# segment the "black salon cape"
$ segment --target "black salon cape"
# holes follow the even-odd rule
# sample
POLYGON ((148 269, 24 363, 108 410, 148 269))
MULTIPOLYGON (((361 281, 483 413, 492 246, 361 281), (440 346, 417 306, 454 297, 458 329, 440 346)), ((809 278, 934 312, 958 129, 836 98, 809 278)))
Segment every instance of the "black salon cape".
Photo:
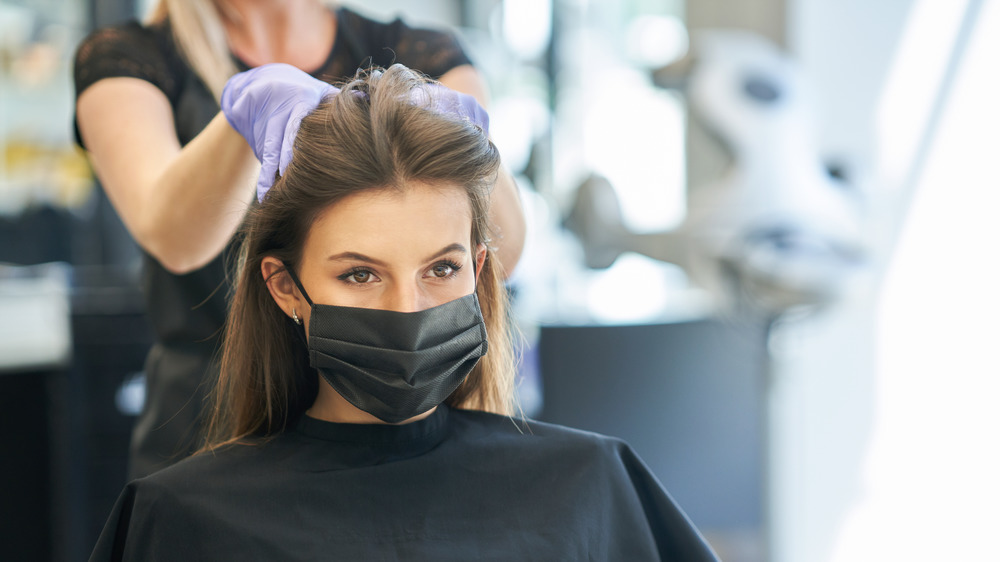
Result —
POLYGON ((441 407, 425 420, 400 426, 336 424, 303 417, 295 428, 262 445, 234 445, 214 453, 196 456, 128 485, 121 494, 90 560, 182 561, 415 560, 599 560, 628 561, 661 560, 695 561, 716 560, 710 548, 633 450, 620 440, 539 422, 515 423, 508 417, 441 407))

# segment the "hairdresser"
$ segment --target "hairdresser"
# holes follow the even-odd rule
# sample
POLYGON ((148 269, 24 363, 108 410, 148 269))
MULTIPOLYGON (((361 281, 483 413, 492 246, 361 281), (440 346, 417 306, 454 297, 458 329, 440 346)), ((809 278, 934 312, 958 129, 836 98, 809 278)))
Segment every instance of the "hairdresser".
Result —
MULTIPOLYGON (((238 72, 272 62, 288 63, 332 84, 354 75, 358 68, 402 63, 486 104, 482 79, 452 33, 411 27, 399 19, 386 24, 322 0, 161 0, 147 20, 100 29, 85 39, 78 49, 74 67, 77 141, 85 148, 107 195, 144 254, 143 289, 156 341, 146 360, 146 399, 132 436, 129 478, 142 477, 183 458, 198 447, 205 390, 214 384, 230 288, 224 271, 237 245, 234 237, 255 194, 257 179, 273 178, 281 162, 282 147, 271 146, 258 155, 220 112, 219 100, 227 79, 238 72)), ((493 193, 491 220, 501 268, 510 273, 520 255, 525 226, 514 183, 503 173, 493 193)), ((301 107, 270 108, 263 99, 261 110, 278 117, 267 124, 273 130, 316 106, 323 92, 295 92, 301 107)))

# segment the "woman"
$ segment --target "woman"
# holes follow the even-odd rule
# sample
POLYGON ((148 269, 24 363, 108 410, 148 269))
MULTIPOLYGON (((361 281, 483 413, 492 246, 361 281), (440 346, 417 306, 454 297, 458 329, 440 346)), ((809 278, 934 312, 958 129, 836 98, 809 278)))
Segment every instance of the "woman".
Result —
POLYGON ((91 560, 229 559, 250 560, 715 560, 711 550, 630 448, 619 440, 541 423, 512 421, 512 373, 503 288, 489 236, 488 203, 501 163, 486 134, 484 112, 451 91, 432 85, 398 65, 353 80, 301 121, 293 157, 247 221, 208 444, 200 454, 129 485, 120 498, 91 560))
MULTIPOLYGON (((130 466, 131 477, 146 475, 189 454, 194 449, 204 388, 211 385, 219 367, 212 359, 217 353, 226 312, 225 256, 234 251, 233 238, 251 198, 258 167, 252 151, 219 111, 219 98, 226 80, 237 71, 273 62, 285 62, 331 82, 349 77, 361 66, 403 63, 440 80, 442 84, 485 100, 483 84, 453 34, 409 27, 400 20, 385 24, 319 0, 161 0, 147 23, 131 22, 95 32, 80 45, 75 63, 78 141, 85 147, 101 183, 128 230, 144 252, 143 287, 156 342, 146 361, 146 401, 133 433, 130 466)), ((503 175, 493 205, 501 261, 508 272, 515 266, 523 243, 524 226, 516 190, 507 175, 503 175)))

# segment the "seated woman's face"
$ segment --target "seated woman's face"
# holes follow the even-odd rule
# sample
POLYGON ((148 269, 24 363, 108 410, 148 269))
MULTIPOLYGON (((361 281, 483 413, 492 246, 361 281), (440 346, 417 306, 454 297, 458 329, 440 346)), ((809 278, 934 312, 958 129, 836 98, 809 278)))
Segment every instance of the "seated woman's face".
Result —
POLYGON ((393 189, 371 190, 352 195, 334 204, 320 214, 307 236, 301 261, 300 278, 313 303, 412 312, 430 308, 470 294, 475 290, 476 276, 473 261, 485 257, 485 249, 471 246, 472 219, 470 202, 463 188, 457 186, 410 183, 401 191, 393 189))

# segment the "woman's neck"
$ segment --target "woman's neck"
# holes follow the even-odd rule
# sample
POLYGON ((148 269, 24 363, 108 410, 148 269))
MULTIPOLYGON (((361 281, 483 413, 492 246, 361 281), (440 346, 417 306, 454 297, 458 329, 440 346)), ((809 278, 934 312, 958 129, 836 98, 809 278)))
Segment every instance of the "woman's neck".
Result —
POLYGON ((308 72, 315 71, 326 61, 335 41, 336 29, 336 13, 328 6, 317 0, 219 0, 219 5, 230 48, 235 55, 251 67, 277 62, 290 64, 308 72))
MULTIPOLYGON (((320 377, 319 388, 316 399, 313 404, 305 413, 311 417, 326 421, 341 423, 368 424, 387 424, 371 414, 358 408, 346 400, 329 385, 325 380, 320 377)), ((401 425, 421 420, 431 415, 438 407, 434 407, 423 413, 394 425, 401 425)))

